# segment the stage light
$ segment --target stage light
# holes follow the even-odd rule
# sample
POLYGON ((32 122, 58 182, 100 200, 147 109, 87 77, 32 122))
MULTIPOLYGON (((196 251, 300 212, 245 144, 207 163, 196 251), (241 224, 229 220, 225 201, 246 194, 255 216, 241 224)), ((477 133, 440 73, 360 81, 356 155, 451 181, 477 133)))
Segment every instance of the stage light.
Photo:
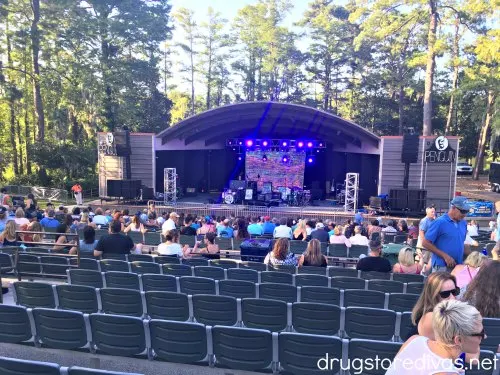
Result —
POLYGON ((239 141, 239 145, 242 145, 242 141, 239 141))
POLYGON ((238 161, 242 161, 243 160, 243 156, 240 154, 238 154, 238 161))
POLYGON ((246 146, 249 147, 253 146, 253 141, 251 140, 247 140, 246 142, 246 146))
POLYGON ((319 147, 323 147, 323 143, 321 143, 320 142, 319 147))
POLYGON ((288 142, 287 141, 283 141, 282 144, 283 147, 287 147, 288 146, 288 142))
POLYGON ((308 142, 307 145, 308 148, 312 148, 313 147, 313 143, 312 142, 308 142))
POLYGON ((262 161, 265 162, 268 160, 266 155, 264 154, 262 158, 262 161))
POLYGON ((265 140, 263 141, 262 142, 262 146, 267 147, 269 143, 267 142, 269 141, 265 140))
POLYGON ((282 163, 288 163, 289 159, 290 158, 286 155, 285 154, 282 158, 282 163))
POLYGON ((300 141, 297 143, 298 148, 302 148, 304 146, 304 142, 300 141))
POLYGON ((308 156, 307 160, 308 164, 313 164, 315 160, 314 156, 310 155, 312 156, 308 156))

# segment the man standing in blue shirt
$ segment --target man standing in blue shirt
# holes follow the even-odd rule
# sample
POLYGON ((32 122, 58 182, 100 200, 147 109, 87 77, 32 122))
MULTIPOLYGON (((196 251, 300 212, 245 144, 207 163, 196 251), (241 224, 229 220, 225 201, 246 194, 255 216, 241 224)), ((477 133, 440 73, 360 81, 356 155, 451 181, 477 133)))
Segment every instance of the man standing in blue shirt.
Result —
POLYGON ((448 212, 432 222, 422 242, 423 247, 432 253, 432 271, 450 271, 454 268, 456 264, 461 264, 463 261, 464 249, 464 243, 467 231, 467 224, 465 218, 471 207, 468 202, 466 197, 459 196, 452 199, 450 208, 448 212))

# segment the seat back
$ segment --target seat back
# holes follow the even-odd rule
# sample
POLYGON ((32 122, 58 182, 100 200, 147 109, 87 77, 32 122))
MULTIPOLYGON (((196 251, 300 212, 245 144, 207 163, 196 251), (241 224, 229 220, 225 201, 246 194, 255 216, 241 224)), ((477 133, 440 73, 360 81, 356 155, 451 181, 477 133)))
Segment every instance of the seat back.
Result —
POLYGON ((392 274, 388 273, 373 271, 361 271, 360 276, 362 279, 369 280, 375 280, 373 279, 382 280, 389 280, 392 274))
POLYGON ((267 265, 263 263, 257 262, 248 261, 244 261, 239 264, 239 269, 246 268, 252 269, 258 271, 266 271, 267 269, 267 265))
POLYGON ((89 314, 98 312, 98 303, 96 291, 94 287, 77 285, 72 285, 63 284, 59 285, 56 285, 56 291, 59 303, 58 306, 60 309, 77 311, 89 314))
POLYGON ((160 264, 180 264, 180 258, 176 256, 157 256, 155 257, 154 258, 154 262, 160 264))
POLYGON ((127 272, 110 271, 104 273, 105 282, 106 284, 106 288, 116 288, 129 289, 140 290, 140 286, 138 274, 127 272))
POLYGON ((130 264, 132 273, 143 274, 160 274, 161 272, 161 267, 159 264, 151 262, 139 261, 132 261, 130 264))
POLYGON ((329 244, 328 248, 328 252, 329 256, 334 257, 344 257, 344 258, 348 256, 348 250, 346 245, 344 244, 329 244))
POLYGON ((301 274, 311 274, 327 276, 327 271, 326 267, 306 266, 302 266, 298 268, 298 273, 301 274))
POLYGON ((140 275, 142 283, 142 288, 144 292, 153 291, 160 291, 177 292, 177 288, 176 277, 169 275, 145 274, 140 275))
POLYGON ((104 253, 103 255, 102 253, 102 258, 105 259, 110 260, 114 260, 127 261, 127 255, 129 255, 130 254, 120 253, 104 253))
POLYGON ((300 288, 300 302, 304 302, 321 303, 327 304, 340 305, 340 290, 335 288, 322 287, 312 286, 306 286, 300 288))
POLYGON ((385 301, 385 293, 377 291, 359 290, 354 289, 344 290, 344 306, 347 307, 352 306, 365 307, 378 308, 383 309, 385 301))
MULTIPOLYGON (((351 361, 355 359, 363 361, 375 358, 380 359, 381 363, 391 363, 401 347, 402 343, 373 340, 359 339, 354 338, 349 341, 348 352, 348 357, 351 361)), ((366 366, 363 374, 372 375, 383 375, 386 373, 387 365, 382 366, 374 366, 368 370, 366 366)))
POLYGON ((236 298, 227 296, 213 295, 192 295, 193 313, 195 320, 199 323, 212 326, 217 325, 232 326, 236 324, 237 320, 237 309, 236 298))
POLYGON ((340 327, 341 315, 341 309, 339 306, 328 304, 301 302, 293 303, 292 310, 292 326, 295 331, 302 333, 321 335, 338 335, 340 327))
POLYGON ((69 269, 68 272, 69 281, 71 285, 78 285, 89 286, 95 288, 103 288, 103 278, 101 272, 96 270, 78 269, 69 269))
POLYGON ((144 234, 144 244, 150 246, 156 246, 162 242, 161 240, 160 233, 161 232, 147 232, 145 233, 144 234))
POLYGON ((8 375, 24 375, 28 374, 33 375, 60 375, 60 367, 58 364, 25 360, 16 359, 4 357, 0 357, 0 373, 8 375))
POLYGON ((483 318, 483 326, 485 330, 487 337, 481 343, 481 349, 489 350, 496 353, 499 347, 500 343, 500 318, 483 318))
POLYGON ((198 266, 208 266, 209 264, 208 260, 204 258, 200 257, 193 257, 195 258, 183 259, 181 264, 186 265, 193 267, 198 266))
POLYGON ((96 259, 88 258, 83 258, 81 257, 79 261, 79 269, 94 270, 98 271, 99 269, 99 264, 97 260, 96 259))
POLYGON ((142 375, 144 374, 118 372, 112 371, 100 370, 89 368, 84 368, 76 366, 73 366, 69 368, 67 374, 70 375, 142 375))
POLYGON ((107 259, 105 259, 100 261, 100 268, 102 272, 112 271, 125 272, 129 272, 129 266, 127 261, 123 260, 107 259))
POLYGON ((345 333, 351 338, 356 338, 378 340, 389 341, 394 337, 396 318, 396 312, 389 310, 359 307, 347 307, 345 315, 345 333))
POLYGON ((151 345, 157 358, 170 362, 181 363, 195 363, 207 360, 207 335, 205 326, 199 323, 187 322, 177 322, 153 319, 149 323, 149 327, 151 338, 151 345))
POLYGON ((297 275, 294 275, 295 281, 295 285, 298 286, 319 286, 328 287, 328 283, 329 283, 328 277, 322 275, 306 274, 301 274, 297 275))
POLYGON ((180 279, 180 289, 181 293, 184 293, 189 295, 204 294, 216 294, 215 282, 213 279, 201 277, 183 276, 180 279))
POLYGON ((388 309, 393 310, 397 312, 411 311, 415 305, 420 295, 415 294, 403 293, 390 293, 389 298, 388 309))
POLYGON ((36 275, 42 273, 42 269, 40 261, 38 256, 34 255, 26 254, 19 253, 16 266, 18 274, 23 275, 25 274, 30 275, 36 275))
POLYGON ((320 358, 327 356, 330 358, 342 358, 342 340, 337 337, 319 336, 317 335, 283 332, 279 334, 279 340, 278 344, 280 365, 286 373, 298 375, 318 375, 327 374, 331 375, 339 373, 340 369, 340 361, 332 361, 331 371, 327 371, 318 368, 318 362, 320 358))
POLYGON ((171 275, 174 276, 178 277, 185 276, 191 276, 192 274, 192 270, 191 266, 184 264, 163 264, 162 267, 163 274, 171 275))
POLYGON ((352 258, 359 258, 361 254, 362 255, 367 255, 369 250, 368 246, 360 245, 352 245, 349 249, 349 257, 352 258))
POLYGON ((195 246, 196 238, 196 236, 190 235, 180 235, 179 242, 181 245, 182 246, 187 245, 192 248, 193 247, 195 246))
POLYGON ((84 317, 81 312, 38 308, 34 308, 33 314, 36 330, 36 339, 39 343, 51 348, 73 350, 86 346, 88 342, 86 328, 84 317))
POLYGON ((292 303, 297 301, 297 287, 287 284, 269 283, 258 284, 259 298, 271 299, 276 300, 283 301, 288 303, 292 303))
POLYGON ((230 296, 236 298, 256 298, 256 288, 254 283, 249 281, 237 280, 219 280, 218 283, 219 295, 230 296))
POLYGON ((17 303, 19 305, 32 308, 36 307, 55 308, 56 304, 53 290, 51 285, 46 283, 36 282, 27 282, 19 281, 14 283, 14 287, 16 295, 17 303))
POLYGON ((296 266, 288 265, 269 265, 268 267, 269 271, 273 271, 285 273, 292 274, 292 275, 297 273, 297 268, 296 266))
POLYGON ((242 269, 240 268, 236 269, 232 268, 227 270, 227 278, 229 279, 236 280, 249 281, 255 283, 259 282, 258 281, 258 271, 251 269, 242 269))
POLYGON ((423 290, 424 284, 423 282, 409 282, 407 285, 406 293, 419 294, 421 294, 423 290))
POLYGON ((415 274, 411 274, 393 273, 393 280, 395 281, 399 281, 405 283, 415 282, 419 283, 423 283, 424 281, 424 276, 415 274))
POLYGON ((373 290, 380 291, 386 293, 402 293, 404 289, 404 285, 403 283, 399 281, 385 280, 378 280, 374 279, 368 281, 368 290, 373 290))
POLYGON ((406 241, 408 237, 407 235, 396 235, 393 240, 395 244, 404 244, 406 241))
POLYGON ((216 280, 221 280, 225 279, 225 273, 223 268, 210 266, 197 266, 195 267, 194 268, 194 276, 201 277, 210 278, 216 280))
POLYGON ((308 243, 306 241, 302 241, 292 240, 291 242, 290 240, 290 245, 289 249, 292 253, 300 255, 302 254, 306 251, 308 243))
POLYGON ((265 329, 274 332, 285 330, 288 324, 287 319, 287 305, 285 302, 276 300, 246 298, 242 300, 242 320, 245 327, 265 329))
POLYGON ((0 342, 7 343, 19 343, 30 340, 32 336, 30 321, 26 308, 21 306, 9 305, 0 304, 0 342))
POLYGON ((252 329, 237 327, 228 327, 216 326, 212 328, 213 348, 216 360, 216 366, 220 365, 234 369, 253 371, 262 370, 271 366, 273 358, 273 348, 271 332, 264 330, 252 329))
POLYGON ((365 289, 365 280, 353 277, 341 276, 335 276, 337 277, 332 277, 331 282, 331 286, 335 288, 342 289, 365 289))
POLYGON ((137 290, 114 288, 104 288, 100 289, 100 293, 102 305, 102 311, 107 314, 125 315, 139 317, 143 317, 143 306, 140 292, 137 290))
POLYGON ((209 261, 210 266, 221 267, 219 268, 230 269, 234 269, 238 267, 238 263, 236 261, 228 259, 214 259, 209 261))
POLYGON ((128 256, 127 254, 128 262, 153 262, 153 256, 152 256, 148 254, 129 254, 128 256))
POLYGON ((145 332, 142 319, 136 317, 98 314, 90 314, 90 320, 92 335, 92 343, 98 351, 111 355, 124 356, 129 356, 138 355, 144 352, 146 348, 145 332))
POLYGON ((408 312, 402 312, 401 316, 400 331, 399 335, 401 340, 405 341, 414 334, 418 334, 416 327, 413 324, 411 318, 411 311, 406 311, 408 312))
POLYGON ((357 270, 352 268, 334 267, 328 267, 328 276, 333 277, 341 277, 339 276, 346 277, 350 277, 357 278, 358 276, 358 272, 357 270))
POLYGON ((147 313, 150 318, 155 319, 182 321, 187 321, 190 317, 188 297, 185 294, 179 293, 160 291, 149 291, 145 293, 147 313))
POLYGON ((218 245, 220 250, 231 250, 233 246, 232 243, 232 238, 228 238, 216 237, 215 240, 215 244, 217 244, 218 245))
POLYGON ((139 232, 129 231, 127 234, 134 243, 135 244, 143 243, 144 241, 143 233, 141 232, 139 232))
POLYGON ((293 278, 292 274, 289 274, 284 272, 270 271, 265 271, 261 272, 261 282, 264 283, 272 283, 289 284, 293 284, 293 278))

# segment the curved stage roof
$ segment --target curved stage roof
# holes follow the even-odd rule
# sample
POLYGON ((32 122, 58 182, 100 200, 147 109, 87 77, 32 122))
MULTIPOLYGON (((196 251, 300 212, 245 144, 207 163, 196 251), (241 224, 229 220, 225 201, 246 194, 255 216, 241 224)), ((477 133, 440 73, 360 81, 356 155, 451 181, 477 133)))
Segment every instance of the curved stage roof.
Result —
POLYGON ((296 139, 305 138, 322 140, 338 147, 346 147, 358 149, 361 153, 365 148, 378 149, 380 138, 359 125, 335 115, 308 106, 278 102, 248 102, 233 104, 212 109, 190 117, 163 131, 157 135, 157 145, 164 145, 173 141, 182 141, 184 146, 197 142, 204 141, 205 148, 223 142, 229 138, 245 138, 296 139))

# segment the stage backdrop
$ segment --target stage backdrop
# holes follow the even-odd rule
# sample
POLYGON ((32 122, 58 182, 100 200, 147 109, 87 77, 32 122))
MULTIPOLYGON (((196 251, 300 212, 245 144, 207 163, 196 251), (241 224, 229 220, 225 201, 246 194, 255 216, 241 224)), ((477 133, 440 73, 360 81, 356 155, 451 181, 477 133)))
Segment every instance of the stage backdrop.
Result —
POLYGON ((305 152, 293 152, 285 153, 281 152, 259 151, 247 151, 245 158, 245 163, 246 179, 252 181, 257 181, 260 191, 264 183, 271 182, 274 191, 278 187, 289 187, 287 188, 297 187, 303 190, 304 181, 305 159, 306 157, 305 152), (282 157, 286 156, 288 160, 284 162, 282 157), (265 154, 267 160, 263 159, 265 154))

